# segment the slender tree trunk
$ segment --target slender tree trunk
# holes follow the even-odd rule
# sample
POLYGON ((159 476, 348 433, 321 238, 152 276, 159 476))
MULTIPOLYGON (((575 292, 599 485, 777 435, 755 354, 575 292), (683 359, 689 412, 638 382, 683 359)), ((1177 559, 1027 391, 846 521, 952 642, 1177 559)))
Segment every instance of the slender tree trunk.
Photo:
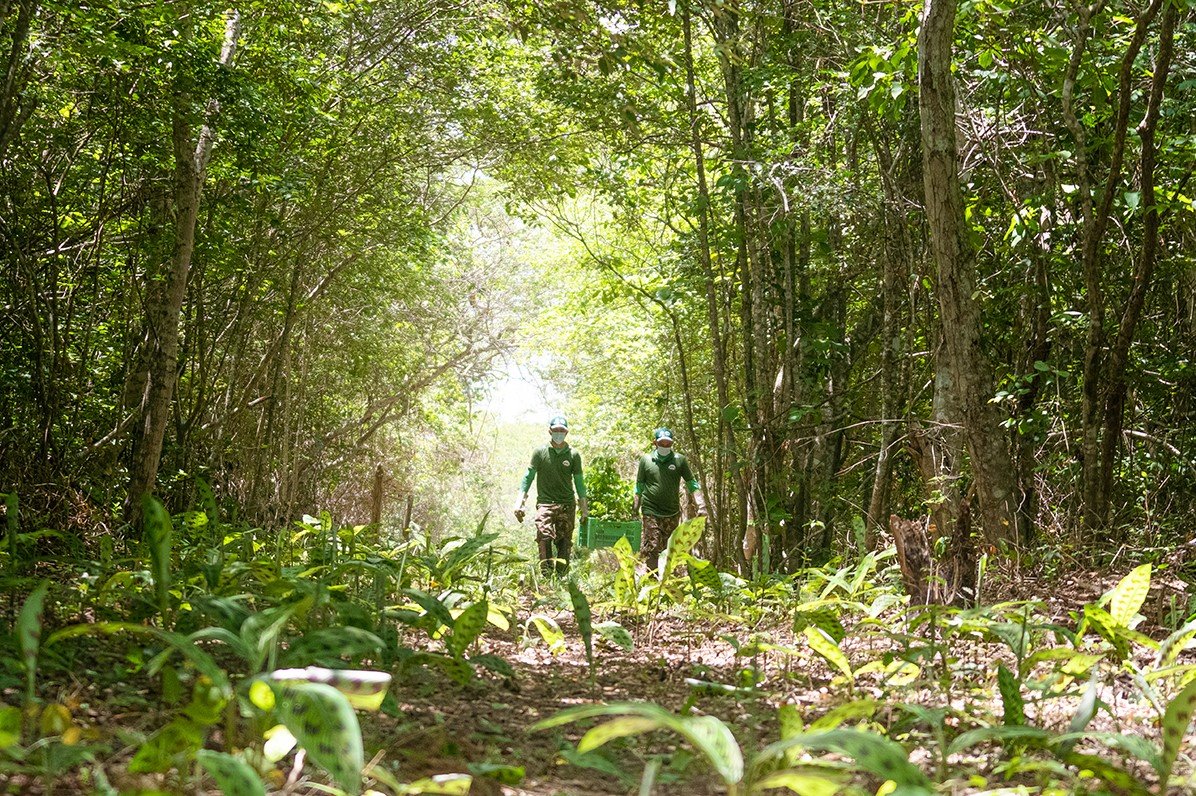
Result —
MULTIPOLYGON (((154 491, 178 374, 179 325, 195 244, 195 235, 205 171, 210 155, 214 135, 210 125, 219 109, 215 100, 208 103, 206 121, 197 138, 193 136, 190 120, 192 99, 187 90, 179 90, 174 97, 172 135, 175 163, 173 190, 174 242, 168 269, 148 292, 146 319, 149 332, 148 375, 140 405, 140 421, 134 432, 130 486, 124 508, 126 518, 133 524, 139 519, 142 498, 154 491)), ((239 15, 232 11, 227 21, 220 63, 226 67, 233 57, 239 31, 239 15)))
POLYGON ((988 401, 992 394, 991 368, 983 353, 979 307, 975 299, 975 253, 967 238, 957 160, 954 89, 950 71, 957 0, 926 0, 919 38, 919 78, 925 202, 931 245, 938 271, 937 291, 946 344, 943 349, 952 379, 949 386, 960 398, 961 421, 966 439, 984 533, 989 542, 1017 544, 1016 508, 1019 502, 1008 445, 996 407, 988 401))
POLYGON ((1092 18, 1105 3, 1099 2, 1090 8, 1080 4, 1076 40, 1062 88, 1062 115, 1076 143, 1076 178, 1084 230, 1081 253, 1088 304, 1088 327, 1083 364, 1082 433, 1081 443, 1083 522, 1089 534, 1105 530, 1108 518, 1108 496, 1105 486, 1101 431, 1107 369, 1105 359, 1105 311, 1104 282, 1101 252, 1124 159, 1133 87, 1132 76, 1133 65, 1145 41, 1148 29, 1166 0, 1153 0, 1138 17, 1135 30, 1119 68, 1118 108, 1113 123, 1113 142, 1108 147, 1109 164, 1098 205, 1093 202, 1095 182, 1089 166, 1086 137, 1074 107, 1075 84, 1092 27, 1092 18))
POLYGON ((1141 152, 1139 165, 1141 204, 1143 215, 1142 248, 1132 276, 1131 289, 1119 323, 1117 336, 1110 352, 1108 372, 1110 376, 1104 407, 1099 494, 1103 496, 1100 518, 1103 526, 1107 527, 1115 463, 1120 449, 1128 384, 1126 377, 1130 349, 1148 292, 1151 286, 1157 258, 1160 220, 1155 187, 1156 148, 1155 135, 1165 86, 1172 60, 1177 12, 1176 3, 1168 3, 1163 13, 1158 50, 1152 76, 1146 113, 1138 129, 1141 142, 1141 152))
MULTIPOLYGON (((687 1, 682 12, 686 77, 686 99, 690 130, 690 144, 694 159, 699 201, 698 252, 703 274, 707 304, 707 318, 713 356, 713 371, 719 402, 719 452, 716 456, 714 474, 720 499, 724 493, 722 482, 725 462, 729 459, 730 472, 739 472, 734 435, 724 411, 730 406, 725 349, 721 328, 718 297, 710 246, 709 211, 710 197, 706 177, 704 154, 697 105, 692 43, 692 11, 687 1)), ((729 539, 730 545, 720 545, 720 550, 731 555, 741 569, 745 566, 742 530, 729 539)), ((711 521, 722 534, 728 533, 730 527, 726 501, 720 500, 718 511, 711 505, 711 521)))

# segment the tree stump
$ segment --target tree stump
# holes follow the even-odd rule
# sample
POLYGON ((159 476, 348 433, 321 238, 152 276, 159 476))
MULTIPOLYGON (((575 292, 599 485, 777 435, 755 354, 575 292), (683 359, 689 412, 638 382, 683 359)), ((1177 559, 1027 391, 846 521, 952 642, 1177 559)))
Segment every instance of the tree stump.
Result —
POLYGON ((976 595, 977 554, 971 539, 969 500, 963 500, 960 505, 959 517, 952 531, 946 552, 942 559, 935 559, 929 528, 933 528, 926 519, 908 520, 894 515, 890 516, 890 530, 895 542, 904 588, 911 598, 911 604, 921 605, 936 604, 967 606, 975 603, 976 595))

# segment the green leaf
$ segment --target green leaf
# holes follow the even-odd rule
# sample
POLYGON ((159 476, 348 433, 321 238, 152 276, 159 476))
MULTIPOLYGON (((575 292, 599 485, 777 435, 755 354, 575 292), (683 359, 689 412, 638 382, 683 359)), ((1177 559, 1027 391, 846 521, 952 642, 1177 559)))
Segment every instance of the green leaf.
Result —
POLYGON ((629 652, 634 649, 634 641, 630 633, 618 623, 611 621, 596 624, 594 628, 600 636, 629 652))
POLYGON ((794 632, 803 631, 811 625, 820 628, 833 640, 837 643, 841 642, 846 636, 846 631, 839 617, 839 613, 842 609, 844 604, 836 600, 815 600, 815 601, 799 604, 795 610, 794 621, 794 632))
POLYGON ((26 677, 26 703, 30 705, 35 695, 36 673, 42 630, 42 616, 44 604, 50 583, 46 578, 31 593, 22 606, 17 623, 17 631, 26 677))
POLYGON ((543 640, 547 643, 552 654, 558 654, 566 650, 565 637, 558 624, 552 618, 542 614, 535 614, 530 617, 528 621, 535 625, 543 640))
POLYGON ((459 614, 454 623, 452 633, 445 642, 450 653, 455 657, 461 657, 465 651, 481 634, 485 627, 489 611, 489 603, 484 599, 472 604, 459 614))
POLYGON ((681 562, 683 557, 689 554, 693 547, 701 537, 706 523, 706 517, 700 516, 681 522, 669 537, 659 575, 663 582, 681 562))
MULTIPOLYGON (((780 729, 780 737, 782 741, 794 738, 801 734, 805 729, 803 720, 797 706, 791 703, 781 704, 777 712, 780 729)), ((800 749, 795 747, 786 751, 786 760, 791 765, 795 763, 800 755, 800 749)))
POLYGON ((637 735, 664 728, 667 726, 660 718, 632 715, 621 717, 601 724, 587 731, 577 745, 577 750, 582 753, 590 752, 615 739, 637 735))
POLYGON ((859 730, 841 728, 829 731, 804 733, 770 745, 761 752, 760 759, 766 759, 780 756, 795 746, 816 750, 834 751, 854 758, 857 766, 883 780, 892 780, 906 796, 932 796, 930 782, 922 771, 909 762, 907 753, 900 745, 889 739, 859 730))
POLYGON ((576 620, 585 646, 587 662, 590 673, 593 674, 594 664, 592 644, 593 630, 591 622, 591 612, 588 600, 575 581, 569 580, 568 589, 576 620))
POLYGON ((1128 627, 1130 621, 1142 605, 1148 593, 1151 579, 1151 564, 1147 563, 1135 568, 1121 580, 1111 593, 1109 613, 1116 624, 1120 626, 1128 627))
POLYGON ((1003 743, 1012 740, 1023 741, 1044 742, 1053 737, 1051 733, 1040 728, 1024 725, 997 725, 975 729, 962 733, 954 739, 948 748, 948 754, 954 754, 981 743, 996 741, 1003 743))
POLYGON ((803 632, 811 649, 812 649, 845 675, 850 681, 854 676, 849 661, 834 640, 819 627, 806 627, 803 632))
POLYGON ((22 721, 20 708, 8 706, 0 706, 0 752, 17 744, 21 739, 22 721))
POLYGON ((717 594, 722 592, 722 582, 717 569, 711 562, 690 556, 688 564, 689 577, 695 588, 703 587, 717 594))
POLYGON ((1163 668, 1175 665, 1180 654, 1188 648, 1190 643, 1196 636, 1196 620, 1187 623, 1172 633, 1162 643, 1159 649, 1155 667, 1157 669, 1163 668))
POLYGON ((402 591, 425 610, 426 615, 435 621, 436 626, 429 628, 430 633, 435 633, 442 626, 451 628, 454 624, 454 620, 448 608, 437 598, 421 590, 409 588, 402 591))
POLYGON ((420 663, 433 666, 442 670, 456 683, 463 686, 468 684, 473 678, 474 674, 472 667, 466 660, 438 653, 424 652, 418 652, 407 659, 412 663, 420 663))
POLYGON ((621 536, 612 548, 619 560, 619 572, 615 575, 614 590, 616 604, 621 607, 631 607, 636 603, 637 595, 635 572, 638 559, 630 543, 625 536, 621 536))
POLYGON ((1024 701, 1020 691, 1020 682, 1002 662, 998 668, 998 683, 1004 707, 1004 725, 1025 725, 1024 701))
POLYGON ((763 791, 785 788, 799 796, 834 796, 840 792, 843 786, 843 778, 842 774, 796 769, 786 769, 768 774, 755 783, 755 789, 763 791))
POLYGON ((252 656, 248 662, 254 673, 261 671, 283 630, 297 611, 310 605, 310 597, 302 601, 288 605, 275 607, 250 616, 244 622, 240 630, 241 637, 252 656))
POLYGON ((224 796, 265 796, 264 786, 254 770, 244 759, 220 752, 204 749, 197 751, 196 757, 199 763, 216 782, 224 796))
MULTIPOLYGON (((613 716, 631 717, 638 720, 618 723, 613 730, 606 731, 606 740, 656 729, 668 729, 682 736, 698 751, 703 754, 727 784, 737 784, 743 777, 743 761, 742 752, 729 729, 722 721, 712 716, 677 716, 651 703, 614 703, 607 705, 591 705, 568 709, 533 725, 530 730, 538 731, 594 717, 613 716)), ((598 735, 594 740, 600 740, 602 736, 598 735)))
POLYGON ((1081 754, 1068 751, 1059 755, 1061 760, 1083 771, 1088 771, 1113 786, 1118 792, 1135 796, 1148 796, 1150 792, 1135 774, 1129 772, 1095 755, 1081 754))
POLYGON ((171 556, 173 529, 170 516, 161 503, 149 493, 143 497, 143 513, 145 538, 151 558, 153 579, 161 619, 164 625, 169 622, 169 595, 171 587, 171 556))
POLYGON ((286 652, 282 657, 282 661, 291 666, 332 663, 344 657, 357 658, 382 651, 386 644, 376 635, 360 628, 348 626, 321 629, 309 632, 291 644, 286 652))
MULTIPOLYGON (((1084 730, 1096 715, 1098 703, 1098 687, 1095 672, 1080 700, 1069 724, 1068 734, 1077 734, 1084 730)), ((1075 740, 1068 740, 1060 744, 1060 748, 1063 753, 1070 753, 1075 744, 1075 740)))
POLYGON ((135 774, 148 773, 163 773, 173 768, 184 769, 203 745, 203 728, 195 722, 185 717, 178 717, 153 734, 138 750, 128 765, 128 771, 135 774))
POLYGON ((1192 681, 1169 702, 1165 712, 1162 724, 1163 744, 1159 772, 1165 791, 1175 761, 1196 709, 1196 681, 1192 681))
POLYGON ((1073 746, 1078 740, 1088 740, 1100 742, 1111 748, 1124 752, 1150 765, 1158 773, 1162 768, 1160 752, 1157 746, 1146 739, 1136 735, 1128 735, 1112 732, 1081 732, 1079 733, 1065 733, 1050 740, 1052 744, 1073 746))
POLYGON ((347 698, 330 685, 319 683, 294 684, 270 683, 276 699, 275 710, 280 720, 293 734, 310 759, 329 773, 338 786, 352 794, 360 792, 362 770, 364 766, 364 754, 361 733, 357 718, 347 698))

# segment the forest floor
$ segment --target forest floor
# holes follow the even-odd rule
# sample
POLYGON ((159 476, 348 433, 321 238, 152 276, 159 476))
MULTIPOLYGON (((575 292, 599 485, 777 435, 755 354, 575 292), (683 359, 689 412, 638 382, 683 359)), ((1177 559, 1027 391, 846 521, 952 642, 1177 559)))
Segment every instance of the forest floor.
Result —
MULTIPOLYGON (((637 641, 632 652, 595 639, 595 673, 591 680, 572 611, 544 596, 527 600, 520 617, 546 612, 559 623, 569 642, 566 650, 552 655, 532 630, 532 642, 517 623, 506 633, 485 635, 482 650, 505 658, 515 670, 516 678, 482 677, 464 691, 424 670, 417 679, 393 685, 403 718, 380 715, 363 718, 368 744, 387 749, 406 779, 466 770, 480 761, 524 767, 527 776, 516 785, 505 785, 475 776, 472 794, 591 796, 636 793, 646 762, 659 755, 663 764, 652 793, 702 796, 728 792, 708 763, 682 747, 677 736, 661 733, 616 741, 583 756, 574 751, 578 740, 598 719, 533 733, 529 727, 565 708, 600 702, 645 701, 675 712, 689 705, 695 713, 717 716, 731 728, 747 758, 780 737, 777 709, 782 703, 796 706, 806 725, 847 704, 873 702, 872 720, 886 726, 899 721, 899 704, 948 709, 947 727, 1001 722, 1002 704, 995 677, 997 660, 1016 666, 1008 646, 976 639, 953 645, 944 660, 925 662, 920 678, 900 689, 864 675, 849 685, 805 646, 789 622, 764 621, 756 625, 677 615, 623 622, 637 641), (767 640, 768 649, 747 657, 736 653, 750 640, 767 640), (723 692, 697 683, 726 685, 723 692)), ((931 728, 913 726, 898 739, 911 751, 910 759, 952 795, 1021 787, 1008 793, 1105 793, 1098 778, 1065 790, 1052 790, 1061 766, 1015 767, 1003 774, 1001 764, 1007 753, 992 745, 939 760, 931 728)), ((1103 573, 1078 573, 1066 579, 1049 582, 1022 579, 988 598, 1040 600, 1053 621, 1075 628, 1075 613, 1117 584, 1118 577, 1103 573)), ((1105 707, 1086 729, 1159 741, 1159 715, 1127 673, 1116 677, 1098 695, 1105 707)), ((1085 683, 1077 680, 1068 698, 1025 699, 1027 724, 1065 733, 1085 683)), ((886 655, 873 641, 857 641, 850 629, 842 646, 854 669, 886 655)), ((1152 782, 1151 769, 1140 761, 1115 755, 1114 759, 1142 784, 1152 782)), ((1162 601, 1168 593, 1165 580, 1152 589, 1151 600, 1162 601)), ((1181 752, 1175 771, 1190 771, 1185 752, 1181 752)), ((1154 653, 1139 651, 1138 666, 1147 667, 1154 653)), ((1142 626, 1142 630, 1160 640, 1168 631, 1142 626)), ((874 793, 879 781, 857 778, 874 793)), ((1108 756, 1110 750, 1095 747, 1087 751, 1108 756)))
MULTIPOLYGON (((936 655, 920 658, 919 674, 903 686, 866 665, 901 657, 891 643, 894 627, 881 634, 848 623, 841 647, 856 674, 850 681, 835 671, 793 630, 792 615, 755 620, 692 607, 651 618, 618 618, 636 641, 631 652, 596 637, 592 678, 568 595, 558 583, 526 592, 508 631, 487 630, 477 651, 501 657, 514 669, 513 678, 482 671, 464 688, 437 669, 406 666, 390 688, 397 710, 358 714, 367 750, 407 783, 440 774, 474 774, 471 793, 480 796, 607 796, 636 793, 646 764, 661 761, 653 793, 667 796, 720 794, 728 792, 711 766, 676 736, 662 732, 615 740, 585 755, 575 751, 578 740, 598 719, 535 732, 531 726, 567 708, 596 703, 649 702, 671 711, 716 716, 729 726, 747 758, 781 737, 778 706, 793 705, 807 727, 838 709, 846 726, 883 727, 910 752, 910 760, 937 783, 941 793, 972 794, 1010 787, 1009 794, 1121 793, 1124 788, 1101 789, 1099 777, 1079 775, 1053 760, 1032 765, 1008 765, 1027 750, 991 743, 946 756, 943 740, 966 728, 1001 724, 1003 707, 996 679, 997 661, 1018 668, 1010 647, 977 634, 960 633, 936 655), (552 617, 567 637, 565 648, 554 654, 527 621, 533 613, 552 617), (910 706, 946 711, 939 734, 927 724, 909 720, 910 706), (524 773, 501 782, 486 771, 512 774, 517 767, 524 773)), ((58 688, 59 701, 69 706, 89 737, 126 738, 164 726, 171 713, 152 707, 153 697, 118 684, 97 691, 76 681, 58 688)), ((1048 582, 1023 578, 985 595, 985 603, 1016 599, 1036 601, 1038 617, 1074 629, 1077 615, 1119 581, 1113 574, 1079 573, 1048 582)), ((1126 666, 1109 668, 1098 697, 1103 708, 1086 729, 1159 744, 1159 711, 1126 666)), ((1076 676, 1057 696, 1025 686, 1025 723, 1057 733, 1066 732, 1088 678, 1076 676)), ((1157 621, 1183 583, 1157 577, 1142 611, 1148 618, 1138 629, 1158 641, 1169 633, 1157 621)), ((1105 757, 1157 792, 1153 771, 1143 761, 1084 739, 1077 750, 1105 757)), ((309 766, 301 776, 274 793, 324 794, 322 773, 309 766)), ((5 779, 0 773, 0 793, 46 794, 41 777, 5 779)), ((115 775, 112 784, 125 793, 162 792, 163 781, 115 775)), ((95 793, 87 780, 71 776, 55 782, 52 793, 95 793)), ((1175 768, 1190 785, 1173 793, 1196 793, 1190 757, 1196 750, 1184 749, 1175 768)), ((135 747, 127 741, 102 763, 109 772, 120 771, 135 747)), ((911 645, 934 641, 924 626, 902 628, 911 645)), ((1133 664, 1148 671, 1156 653, 1135 647, 1133 664)), ((875 794, 879 781, 857 773, 854 781, 875 794)), ((11 687, 1 697, 11 705, 20 698, 11 687)), ((1196 663, 1192 652, 1185 652, 1178 663, 1196 663)))

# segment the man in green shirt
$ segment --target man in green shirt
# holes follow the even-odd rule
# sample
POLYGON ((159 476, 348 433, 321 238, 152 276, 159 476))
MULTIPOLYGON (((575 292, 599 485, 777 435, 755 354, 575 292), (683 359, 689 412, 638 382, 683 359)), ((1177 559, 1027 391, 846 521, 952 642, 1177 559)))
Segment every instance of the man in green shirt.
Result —
POLYGON ((673 531, 677 528, 680 518, 679 486, 683 481, 696 502, 699 516, 705 516, 706 511, 704 499, 686 457, 673 451, 673 434, 668 428, 657 428, 654 433, 654 451, 640 457, 635 486, 634 510, 638 513, 642 510, 642 529, 641 556, 649 566, 655 566, 673 531))
POLYGON ((532 453, 531 463, 521 483, 521 496, 514 512, 517 520, 522 523, 525 515, 524 507, 532 481, 536 483, 537 492, 535 526, 541 570, 546 576, 552 573, 555 558, 557 575, 563 575, 568 569, 576 509, 584 526, 589 515, 580 454, 569 447, 565 439, 568 433, 567 418, 557 415, 549 421, 550 443, 532 453), (577 498, 575 507, 574 494, 575 489, 577 498))

